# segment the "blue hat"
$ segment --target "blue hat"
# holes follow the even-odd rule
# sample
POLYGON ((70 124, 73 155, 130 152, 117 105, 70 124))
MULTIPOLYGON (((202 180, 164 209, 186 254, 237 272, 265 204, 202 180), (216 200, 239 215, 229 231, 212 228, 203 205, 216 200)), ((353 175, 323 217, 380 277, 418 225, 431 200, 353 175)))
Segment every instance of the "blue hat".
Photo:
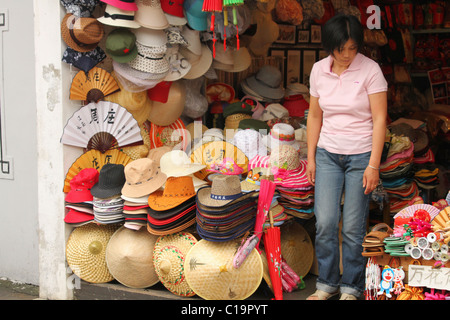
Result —
POLYGON ((183 4, 185 11, 185 15, 187 19, 188 24, 192 29, 200 31, 207 31, 207 12, 202 11, 203 4, 203 0, 185 0, 183 4))

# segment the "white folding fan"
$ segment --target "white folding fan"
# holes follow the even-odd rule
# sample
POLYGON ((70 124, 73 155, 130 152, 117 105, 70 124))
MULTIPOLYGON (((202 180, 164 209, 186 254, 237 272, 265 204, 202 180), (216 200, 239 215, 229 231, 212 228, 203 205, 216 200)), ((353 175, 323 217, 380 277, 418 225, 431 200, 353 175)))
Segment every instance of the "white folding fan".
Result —
POLYGON ((127 109, 116 103, 105 101, 100 101, 96 103, 92 102, 82 107, 72 115, 65 126, 61 140, 62 144, 85 148, 89 150, 94 149, 103 152, 107 150, 126 146, 139 143, 142 143, 141 129, 133 116, 127 109))

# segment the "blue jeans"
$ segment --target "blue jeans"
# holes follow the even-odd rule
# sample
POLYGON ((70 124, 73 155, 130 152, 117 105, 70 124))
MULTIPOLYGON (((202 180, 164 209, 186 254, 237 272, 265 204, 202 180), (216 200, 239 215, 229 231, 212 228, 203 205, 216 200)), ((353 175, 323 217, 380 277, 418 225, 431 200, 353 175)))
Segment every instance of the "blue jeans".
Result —
POLYGON ((366 221, 368 216, 370 195, 365 195, 363 185, 363 174, 369 162, 370 152, 353 155, 343 155, 330 153, 324 149, 318 147, 316 153, 315 196, 315 202, 314 206, 316 221, 316 232, 315 247, 318 264, 318 275, 316 287, 320 290, 331 293, 336 292, 340 288, 341 293, 351 294, 358 297, 363 294, 365 285, 365 259, 362 255, 362 245, 366 230, 366 221), (340 272, 339 224, 341 217, 341 201, 343 193, 345 198, 342 213, 342 259, 343 271, 341 277, 340 272))

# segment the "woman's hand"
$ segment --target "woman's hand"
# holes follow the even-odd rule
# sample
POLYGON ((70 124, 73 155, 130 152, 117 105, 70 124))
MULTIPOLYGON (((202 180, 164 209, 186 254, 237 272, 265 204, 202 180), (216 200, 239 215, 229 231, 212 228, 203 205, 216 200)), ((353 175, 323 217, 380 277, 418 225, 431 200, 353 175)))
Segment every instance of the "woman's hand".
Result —
POLYGON ((363 193, 367 194, 371 193, 378 185, 379 181, 379 170, 368 167, 367 167, 364 173, 363 178, 363 188, 365 188, 365 192, 363 193))
POLYGON ((315 172, 316 168, 315 161, 308 161, 307 164, 306 172, 306 176, 308 180, 309 183, 314 186, 315 184, 315 172))

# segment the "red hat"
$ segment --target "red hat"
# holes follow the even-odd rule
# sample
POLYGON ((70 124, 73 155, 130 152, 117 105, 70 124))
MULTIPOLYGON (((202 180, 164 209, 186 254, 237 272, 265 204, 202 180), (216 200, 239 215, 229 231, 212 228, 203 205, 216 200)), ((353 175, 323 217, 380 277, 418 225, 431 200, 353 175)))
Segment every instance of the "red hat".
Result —
POLYGON ((293 95, 285 97, 284 100, 283 106, 289 111, 289 116, 294 117, 304 117, 304 113, 306 109, 309 109, 309 104, 300 93, 296 95, 293 95))
POLYGON ((66 202, 77 203, 81 202, 92 201, 93 197, 91 193, 91 188, 98 182, 99 174, 98 170, 94 168, 84 168, 76 175, 70 180, 70 190, 65 198, 66 202))
POLYGON ((148 98, 153 101, 157 101, 162 103, 166 103, 168 101, 169 93, 172 82, 170 81, 163 81, 161 82, 160 82, 154 87, 147 90, 148 98))
POLYGON ((172 15, 179 17, 184 17, 183 4, 184 0, 162 0, 160 1, 162 10, 166 13, 172 15))
POLYGON ((87 213, 79 211, 72 209, 70 209, 68 213, 66 215, 64 219, 64 222, 70 224, 80 224, 92 221, 94 220, 94 215, 92 214, 87 213))

